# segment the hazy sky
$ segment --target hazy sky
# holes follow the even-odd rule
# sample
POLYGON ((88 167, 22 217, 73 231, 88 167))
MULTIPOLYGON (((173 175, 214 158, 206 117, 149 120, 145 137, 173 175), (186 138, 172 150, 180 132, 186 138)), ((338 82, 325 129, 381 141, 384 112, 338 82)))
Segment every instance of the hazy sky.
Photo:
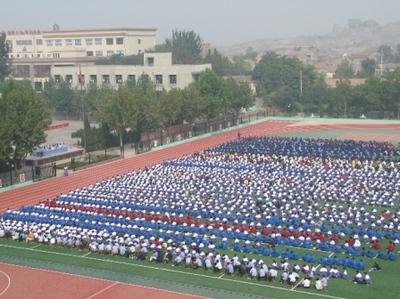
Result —
POLYGON ((144 27, 159 28, 158 41, 162 41, 171 34, 172 29, 193 29, 201 35, 203 39, 210 42, 214 45, 227 45, 261 38, 274 37, 288 37, 293 36, 326 33, 331 31, 333 24, 344 25, 349 18, 368 19, 372 18, 383 24, 395 21, 400 21, 400 0, 195 0, 68 0, 59 1, 49 0, 22 0, 18 1, 6 0, 0 0, 1 7, 0 30, 25 29, 50 29, 55 22, 63 29, 93 28, 102 27, 144 27))

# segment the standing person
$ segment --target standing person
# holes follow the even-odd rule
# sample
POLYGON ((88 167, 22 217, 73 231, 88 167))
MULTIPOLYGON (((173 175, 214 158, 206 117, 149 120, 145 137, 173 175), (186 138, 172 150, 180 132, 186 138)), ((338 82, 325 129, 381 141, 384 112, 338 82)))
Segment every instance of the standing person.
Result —
POLYGON ((68 166, 65 166, 64 169, 64 176, 68 176, 68 166))
POLYGON ((239 130, 237 134, 237 139, 240 140, 241 139, 241 135, 239 130))

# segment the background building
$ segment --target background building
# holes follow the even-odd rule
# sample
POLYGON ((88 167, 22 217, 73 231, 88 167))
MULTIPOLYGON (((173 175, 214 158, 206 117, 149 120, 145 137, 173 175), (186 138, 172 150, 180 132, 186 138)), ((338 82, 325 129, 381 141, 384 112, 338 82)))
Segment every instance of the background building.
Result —
POLYGON ((201 72, 211 68, 211 64, 191 65, 176 65, 172 64, 172 53, 144 53, 144 60, 142 65, 97 65, 93 63, 76 63, 72 65, 56 65, 51 68, 51 75, 55 81, 59 81, 64 80, 70 83, 74 87, 79 87, 79 74, 84 86, 91 84, 95 84, 99 85, 106 84, 115 87, 125 82, 129 81, 133 82, 138 79, 141 75, 148 75, 155 84, 158 90, 176 88, 184 88, 196 79, 201 72))
POLYGON ((200 65, 172 65, 172 53, 150 53, 155 47, 157 29, 131 28, 119 28, 84 30, 59 30, 56 24, 53 31, 5 31, 11 50, 9 54, 13 64, 13 77, 17 80, 29 80, 37 92, 42 90, 45 82, 52 77, 57 81, 64 80, 71 83, 74 88, 79 85, 78 75, 81 71, 84 81, 84 86, 90 83, 107 84, 114 86, 130 80, 134 81, 143 74, 148 75, 155 82, 158 89, 184 88, 194 80, 198 74, 212 66, 208 64, 200 65), (144 62, 140 65, 104 65, 96 64, 96 61, 105 57, 115 55, 137 55, 144 54, 144 62))

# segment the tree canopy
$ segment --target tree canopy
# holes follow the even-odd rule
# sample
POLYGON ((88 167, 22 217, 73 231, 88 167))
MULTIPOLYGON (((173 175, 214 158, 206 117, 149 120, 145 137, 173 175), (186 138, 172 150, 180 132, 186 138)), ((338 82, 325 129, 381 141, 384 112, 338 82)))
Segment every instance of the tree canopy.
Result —
POLYGON ((6 36, 3 32, 0 35, 0 85, 1 87, 1 82, 3 82, 6 77, 11 73, 11 63, 8 55, 9 53, 9 46, 7 42, 6 41, 6 36))
POLYGON ((46 136, 44 131, 50 123, 50 113, 44 100, 34 92, 31 88, 27 88, 11 80, 6 80, 1 91, 2 95, 0 99, 0 159, 9 161, 18 166, 28 153, 32 151, 34 147, 44 142, 46 136))

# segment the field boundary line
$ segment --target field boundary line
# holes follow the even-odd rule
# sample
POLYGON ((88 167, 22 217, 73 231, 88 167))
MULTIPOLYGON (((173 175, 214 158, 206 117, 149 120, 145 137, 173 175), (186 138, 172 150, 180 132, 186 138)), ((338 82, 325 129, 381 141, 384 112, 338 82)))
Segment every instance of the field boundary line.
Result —
POLYGON ((50 273, 55 273, 57 274, 69 276, 82 278, 86 279, 90 279, 98 281, 102 281, 112 283, 117 283, 121 285, 131 286, 135 287, 139 287, 149 289, 171 293, 199 298, 207 299, 211 299, 213 298, 206 297, 199 295, 198 295, 165 289, 148 286, 131 283, 119 281, 110 280, 110 279, 96 277, 79 274, 76 274, 72 273, 46 269, 42 268, 39 268, 28 266, 3 262, 0 261, 0 264, 16 267, 45 272, 50 273))
MULTIPOLYGON (((0 247, 10 248, 44 253, 46 254, 72 257, 74 258, 91 260, 123 265, 127 265, 133 267, 145 268, 150 269, 173 273, 177 273, 192 276, 202 277, 212 279, 217 279, 219 276, 213 276, 183 271, 156 267, 134 263, 130 263, 121 261, 102 259, 89 256, 84 257, 77 255, 42 250, 23 247, 14 246, 10 245, 0 244, 0 247)), ((243 281, 234 279, 224 278, 220 278, 220 280, 230 281, 238 283, 259 286, 274 289, 285 291, 294 292, 320 297, 338 299, 346 299, 343 297, 341 297, 330 295, 316 293, 303 291, 275 286, 243 281)))
POLYGON ((102 293, 115 286, 119 284, 120 283, 116 281, 116 282, 113 283, 105 287, 93 294, 88 297, 87 298, 87 299, 91 299, 102 293))
POLYGON ((5 272, 0 270, 0 273, 4 275, 7 278, 8 282, 6 287, 2 292, 1 290, 0 296, 1 296, 7 292, 11 285, 11 279, 9 275, 5 272))

